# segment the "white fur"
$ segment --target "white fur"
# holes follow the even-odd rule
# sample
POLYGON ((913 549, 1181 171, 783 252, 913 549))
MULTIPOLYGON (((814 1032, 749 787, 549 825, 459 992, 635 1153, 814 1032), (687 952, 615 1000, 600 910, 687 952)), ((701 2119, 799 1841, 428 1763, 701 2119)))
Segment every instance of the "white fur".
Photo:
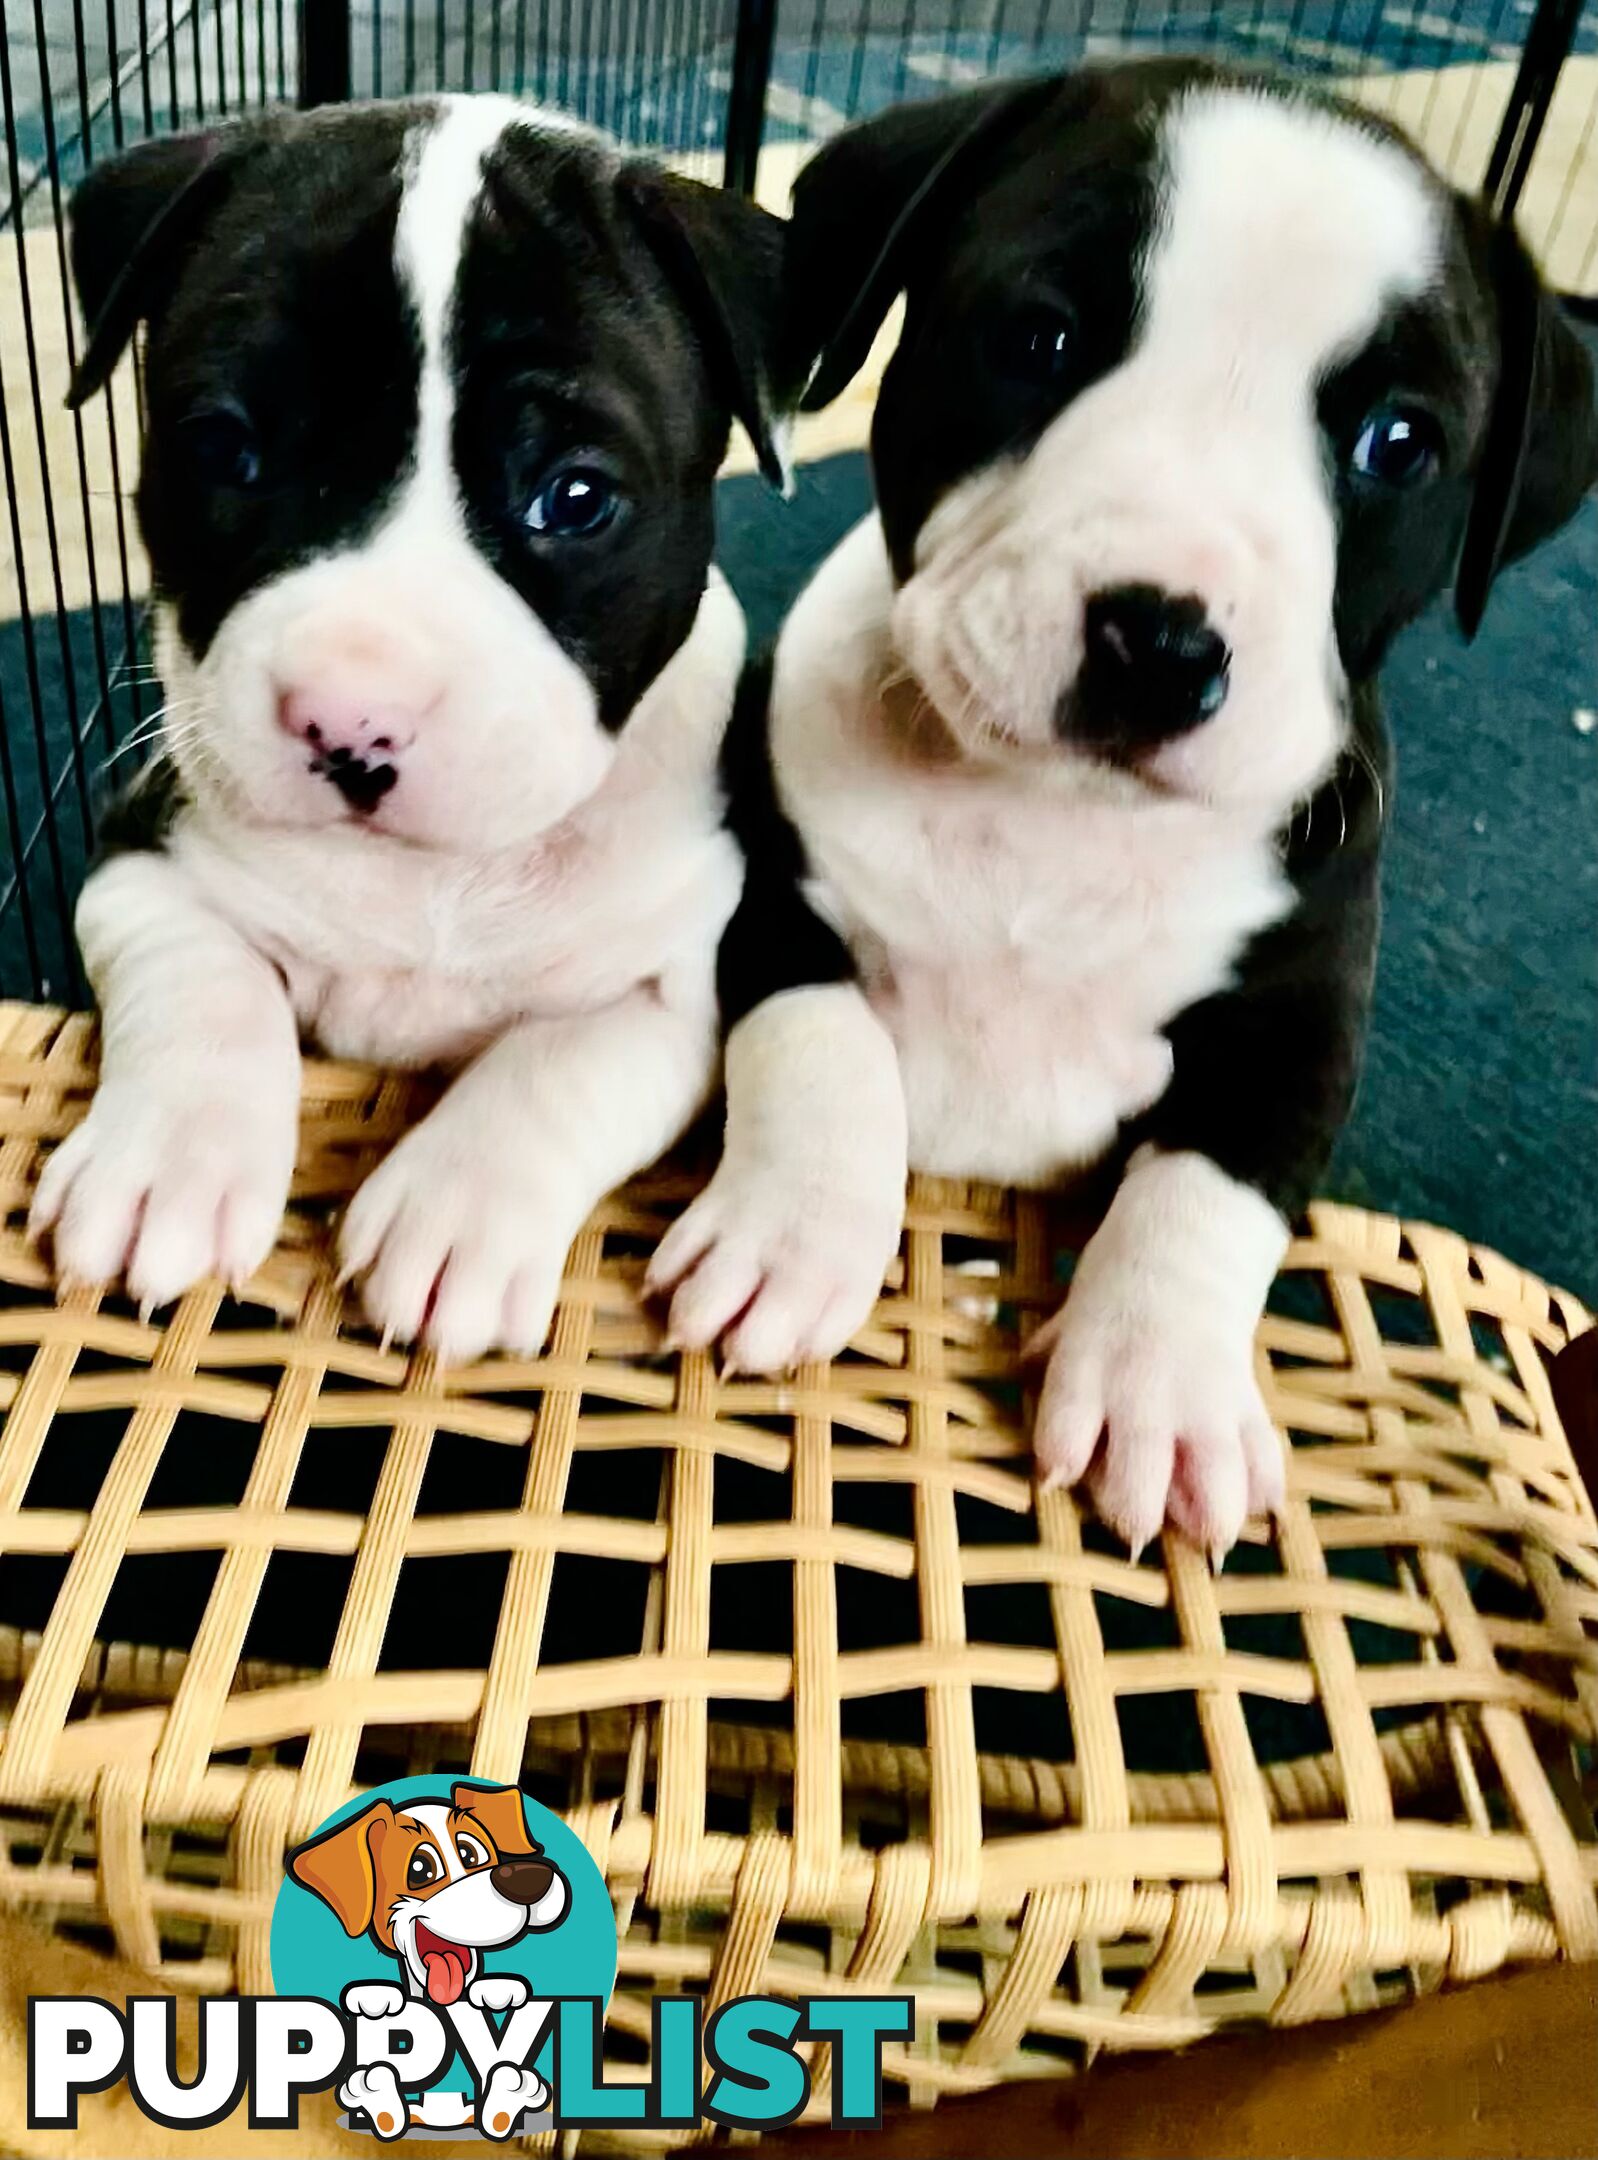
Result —
POLYGON ((600 727, 587 680, 468 542, 448 460, 449 380, 440 355, 455 260, 485 152, 508 125, 559 124, 504 99, 461 99, 412 140, 395 248, 423 329, 421 424, 416 469, 372 539, 277 580, 232 611, 202 663, 185 652, 168 614, 159 649, 173 709, 168 738, 192 798, 162 856, 118 858, 88 880, 77 925, 103 1021, 102 1086, 88 1117, 45 1166, 32 1217, 68 1280, 126 1280, 144 1306, 166 1302, 208 1272, 242 1284, 270 1251, 289 1191, 300 1086, 295 1024, 331 1054, 401 1065, 476 1062, 356 1199, 341 1248, 379 1328, 457 1358, 542 1344, 570 1238, 603 1193, 670 1145, 708 1094, 716 1069, 714 948, 737 895, 741 866, 722 825, 717 760, 743 654, 743 617, 714 571, 691 633, 615 737, 600 727), (276 706, 299 672, 417 711, 399 781, 371 819, 353 820, 276 721, 276 706))
POLYGON ((1049 1357, 1033 1443, 1047 1483, 1073 1484, 1087 1472, 1099 1511, 1136 1553, 1169 1517, 1205 1550, 1223 1552, 1233 1544, 1246 1516, 1279 1507, 1283 1490, 1282 1447, 1260 1395, 1253 1342, 1261 1308, 1287 1244, 1287 1226, 1268 1203, 1199 1154, 1144 1150, 1133 1158, 1104 1220, 1081 1254, 1065 1305, 1032 1346, 1049 1357))
MULTIPOLYGON (((968 758, 894 678, 891 584, 880 529, 871 519, 836 550, 794 612, 780 645, 773 694, 773 747, 785 804, 805 837, 819 904, 852 944, 871 1005, 895 1041, 906 1102, 910 1163, 938 1173, 1049 1185, 1100 1156, 1123 1122, 1159 1098, 1171 1073, 1164 1027, 1177 1013, 1225 984, 1246 937, 1281 914, 1291 898, 1260 811, 1165 795, 1074 760, 968 758)), ((1101 1512, 1136 1548, 1167 1513, 1211 1550, 1230 1546, 1247 1511, 1276 1503, 1281 1459, 1252 1371, 1253 1330, 1287 1233, 1274 1209, 1198 1155, 1139 1158, 1082 1259, 1063 1312, 1043 1340, 1051 1355, 1035 1440, 1044 1472, 1080 1478, 1105 1437, 1093 1484, 1101 1512)), ((771 1113, 753 1103, 729 1059, 729 1163, 733 1132, 786 1118, 791 1156, 842 1145, 841 1187, 859 1176, 848 1083, 808 1101, 779 1091, 771 1113)), ((842 1339, 816 1290, 787 1300, 784 1345, 827 1355, 842 1339)))
POLYGON ((669 1332, 681 1346, 702 1347, 724 1336, 726 1367, 756 1371, 791 1368, 809 1356, 832 1354, 869 1319, 900 1233, 906 1178, 905 1117, 891 1040, 852 984, 789 991, 763 1003, 734 1027, 727 1046, 728 1120, 723 1158, 710 1185, 666 1234, 649 1268, 650 1289, 673 1292, 669 1332))
POLYGON ((918 535, 914 569, 892 610, 897 650, 967 751, 1043 753, 1057 765, 1074 754, 1055 739, 1054 711, 1081 664, 1083 605, 1094 591, 1134 582, 1199 596, 1232 651, 1229 694, 1214 719, 1159 749, 1145 769, 1163 789, 1275 819, 1327 773, 1342 742, 1341 681, 1331 626, 1336 536, 1314 408, 1315 383, 1339 355, 1358 349, 1392 299, 1424 289, 1438 270, 1442 224, 1436 188, 1403 150, 1337 114, 1231 88, 1195 91, 1177 103, 1162 126, 1163 204, 1142 270, 1143 319, 1130 356, 1071 402, 1025 458, 1004 460, 953 487, 918 535))
POLYGON ((76 914, 85 967, 101 1001, 101 1082, 86 1118, 51 1155, 39 1178, 29 1222, 34 1236, 53 1230, 58 1274, 63 1281, 101 1282, 125 1275, 130 1294, 146 1309, 165 1303, 206 1274, 238 1286, 250 1276, 272 1248, 288 1193, 297 1136, 300 1066, 294 1016, 273 968, 229 922, 208 908, 175 864, 156 854, 117 857, 88 881, 76 914))
MULTIPOLYGON (((1129 358, 1070 404, 1027 456, 1005 459, 951 489, 919 534, 912 574, 896 594, 878 521, 869 517, 828 559, 790 617, 778 650, 770 724, 779 791, 808 851, 814 904, 851 945, 865 994, 899 1053, 911 1165, 937 1173, 1049 1185, 1097 1159, 1170 1082, 1169 1022, 1227 984, 1246 943, 1292 904, 1276 836, 1343 746, 1342 692, 1332 626, 1336 534, 1314 410, 1317 378, 1370 334, 1383 308, 1436 274, 1441 232, 1434 188, 1404 152, 1349 120, 1249 92, 1200 90, 1178 102, 1162 128, 1163 201, 1140 272, 1145 304, 1129 358), (1058 739, 1055 709, 1077 674, 1088 595, 1125 582, 1198 594, 1232 650, 1229 694, 1216 717, 1159 750, 1139 773, 1113 770, 1058 739)), ((1287 1232, 1275 1209, 1200 1155, 1137 1156, 1040 1346, 1049 1356, 1036 1437, 1049 1476, 1091 1479, 1105 1517, 1139 1547, 1167 1517, 1212 1550, 1230 1545, 1247 1511, 1277 1503, 1282 1454, 1255 1381, 1253 1335, 1287 1232)), ((750 1168, 748 1134, 772 1131, 764 1152, 803 1166, 835 1149, 835 1179, 809 1174, 811 1190, 846 1192, 860 1175, 849 1068, 814 1033, 796 1087, 782 1059, 729 1063, 728 1161, 661 1260, 689 1266, 673 1319, 689 1340, 731 1325, 763 1234, 780 1245, 796 1215, 773 1171, 750 1168)), ((777 1327, 732 1335, 740 1363, 829 1354, 845 1337, 815 1262, 789 1273, 777 1327)), ((843 1042, 846 1006, 832 991, 810 1010, 843 1042)), ((863 1277, 893 1249, 879 1221, 876 1254, 850 1253, 863 1277)))
POLYGON ((1064 757, 981 761, 960 755, 908 686, 882 689, 899 671, 889 628, 892 588, 880 526, 870 517, 830 556, 792 613, 779 648, 773 695, 772 740, 784 802, 805 840, 820 904, 854 949, 868 996, 897 1044, 909 1118, 909 1161, 920 1170, 1048 1185, 1098 1158, 1123 1122, 1159 1097, 1171 1073, 1164 1026, 1177 1012, 1224 986, 1246 936, 1283 913, 1292 897, 1277 860, 1270 818, 1152 792, 1131 778, 1064 757))
POLYGON ((504 1033, 460 1078, 432 1114, 409 1133, 359 1189, 346 1216, 339 1250, 346 1271, 366 1273, 367 1308, 401 1339, 425 1339, 451 1362, 467 1362, 494 1346, 534 1356, 546 1340, 569 1244, 597 1199, 671 1144, 706 1098, 714 1068, 717 1025, 709 980, 668 1005, 660 985, 646 984, 597 1013, 526 1021, 504 1033))

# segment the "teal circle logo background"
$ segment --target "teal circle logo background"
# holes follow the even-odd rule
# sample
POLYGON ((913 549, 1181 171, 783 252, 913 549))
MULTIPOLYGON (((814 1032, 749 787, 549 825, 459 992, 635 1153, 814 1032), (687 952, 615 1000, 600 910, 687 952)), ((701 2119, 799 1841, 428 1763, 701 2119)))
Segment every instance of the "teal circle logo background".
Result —
MULTIPOLYGON (((551 1811, 524 1793, 521 1804, 527 1830, 566 1878, 571 1904, 558 1926, 481 1953, 483 1972, 521 1974, 535 1997, 597 1997, 608 2003, 617 1975, 616 1919, 599 1867, 575 1833, 551 1811)), ((406 1987, 401 1964, 365 1934, 350 1939, 333 1911, 315 1894, 285 1875, 274 1905, 269 1951, 273 1983, 277 1995, 311 1997, 337 2005, 350 1983, 387 1980, 406 1987)), ((320 1836, 385 1799, 399 1812, 419 1801, 446 1800, 457 1783, 487 1785, 489 1781, 446 1773, 395 1780, 373 1788, 329 1815, 313 1835, 320 1836)), ((547 2038, 534 2066, 548 2081, 554 2043, 547 2038)))

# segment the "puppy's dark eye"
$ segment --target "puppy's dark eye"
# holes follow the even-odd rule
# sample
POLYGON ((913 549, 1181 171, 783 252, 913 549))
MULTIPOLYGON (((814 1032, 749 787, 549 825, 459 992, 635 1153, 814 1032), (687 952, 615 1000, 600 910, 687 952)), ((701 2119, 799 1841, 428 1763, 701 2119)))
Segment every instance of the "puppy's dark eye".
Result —
POLYGON ((407 1868, 407 1887, 414 1891, 428 1886, 441 1878, 442 1866, 436 1853, 429 1846, 419 1846, 413 1853, 407 1868))
POLYGON ((990 337, 990 353, 995 366, 1002 373, 1024 384, 1045 385, 1058 381, 1071 370, 1076 348, 1076 323, 1069 313, 1059 307, 1031 306, 1020 310, 997 326, 990 337))
POLYGON ((456 1851, 463 1867, 470 1869, 480 1868, 488 1864, 489 1856, 482 1844, 467 1833, 457 1832, 455 1836, 456 1851))
POLYGON ((257 485, 262 475, 262 458, 256 434, 247 417, 235 408, 211 408, 195 413, 183 422, 182 439, 188 456, 202 478, 219 487, 248 490, 257 485))
POLYGON ((621 493, 607 474, 595 466, 580 465, 566 468, 548 479, 526 508, 526 523, 533 532, 545 538, 583 538, 595 535, 613 522, 621 506, 621 493))
POLYGON ((1430 414, 1418 408, 1393 406, 1377 408, 1362 423, 1348 460, 1355 475, 1385 487, 1409 488, 1430 477, 1438 466, 1443 445, 1440 427, 1430 414))

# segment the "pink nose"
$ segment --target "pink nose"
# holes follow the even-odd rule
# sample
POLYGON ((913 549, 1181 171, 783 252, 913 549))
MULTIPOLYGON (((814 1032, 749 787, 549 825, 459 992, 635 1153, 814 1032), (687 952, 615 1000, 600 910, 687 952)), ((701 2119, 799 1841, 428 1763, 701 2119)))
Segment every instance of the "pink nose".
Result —
POLYGON ((277 718, 282 729, 309 749, 309 771, 328 780, 350 807, 363 814, 371 812, 397 782, 401 757, 414 739, 418 714, 404 705, 349 693, 296 689, 280 695, 277 718))
POLYGON ((328 753, 343 750, 365 759, 391 757, 408 748, 415 736, 417 713, 395 702, 365 699, 356 694, 296 689, 281 695, 278 708, 279 723, 287 732, 317 750, 328 753))

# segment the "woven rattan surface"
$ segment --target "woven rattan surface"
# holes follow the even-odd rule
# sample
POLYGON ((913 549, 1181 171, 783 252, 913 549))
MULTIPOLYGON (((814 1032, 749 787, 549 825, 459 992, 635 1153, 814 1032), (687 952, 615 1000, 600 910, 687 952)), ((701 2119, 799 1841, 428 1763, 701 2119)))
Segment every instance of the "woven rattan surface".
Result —
POLYGON ((21 1227, 41 1155, 84 1111, 94 1072, 89 1022, 0 1006, 0 1403, 0 1694, 8 1713, 0 1766, 6 1901, 190 1989, 268 1988, 267 1929, 284 1851, 361 1783, 426 1768, 517 1780, 569 1814, 611 1882, 623 1940, 609 2042, 616 2074, 643 2076, 653 1992, 914 1988, 918 2034, 885 2067, 912 2098, 1071 2065, 1096 2046, 1165 2048, 1232 2019, 1329 2015, 1529 1957, 1598 1956, 1598 1528, 1556 1419, 1547 1362, 1590 1319, 1577 1302, 1451 1234, 1322 1203, 1291 1250, 1260 1339, 1272 1412, 1294 1441, 1282 1523, 1254 1528, 1222 1574, 1174 1537, 1135 1566, 1062 1494, 1036 1495, 1028 1474, 1018 1342, 1058 1300, 1064 1261, 1046 1202, 968 1186, 916 1185, 899 1270, 848 1357, 781 1383, 720 1379, 709 1357, 666 1357, 638 1295, 644 1257, 693 1180, 668 1168, 606 1203, 574 1246, 548 1355, 454 1371, 379 1345, 332 1278, 326 1226, 338 1203, 425 1098, 417 1083, 309 1064, 296 1199, 275 1257, 238 1302, 207 1285, 149 1321, 118 1299, 75 1289, 59 1302, 21 1227))

